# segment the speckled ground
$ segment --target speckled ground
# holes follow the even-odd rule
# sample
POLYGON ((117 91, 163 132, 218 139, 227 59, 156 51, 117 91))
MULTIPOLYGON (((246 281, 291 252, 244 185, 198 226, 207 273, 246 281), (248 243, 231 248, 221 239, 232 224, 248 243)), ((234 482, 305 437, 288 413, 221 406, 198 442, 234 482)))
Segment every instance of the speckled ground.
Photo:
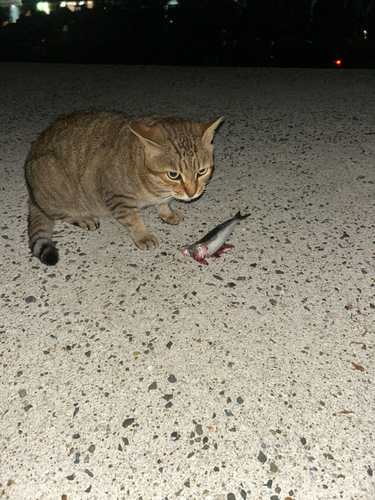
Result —
POLYGON ((0 351, 1 373, 0 400, 0 498, 15 500, 148 499, 269 500, 373 500, 375 496, 374 426, 375 392, 374 383, 375 127, 375 75, 374 71, 194 68, 0 64, 1 127, 0 132, 0 351), (215 136, 216 172, 203 197, 193 204, 178 206, 186 218, 178 227, 166 226, 151 209, 145 212, 146 224, 160 240, 160 248, 147 252, 136 249, 123 228, 111 218, 103 220, 100 230, 90 233, 61 223, 55 228, 61 260, 57 266, 49 269, 28 254, 26 230, 26 190, 23 178, 23 162, 33 139, 61 113, 88 108, 122 111, 132 114, 160 113, 204 120, 225 114, 225 121, 215 136), (178 253, 177 246, 191 242, 239 210, 253 214, 236 228, 229 240, 236 248, 204 267, 178 253))

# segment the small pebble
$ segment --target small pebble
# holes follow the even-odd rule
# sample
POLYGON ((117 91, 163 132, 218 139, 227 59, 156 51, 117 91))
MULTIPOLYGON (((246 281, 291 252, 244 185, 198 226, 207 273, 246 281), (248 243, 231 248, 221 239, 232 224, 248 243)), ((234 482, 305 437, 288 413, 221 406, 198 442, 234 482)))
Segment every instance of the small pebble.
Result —
POLYGON ((125 429, 126 428, 131 425, 134 421, 136 419, 132 418, 127 418, 129 419, 125 419, 122 425, 125 429))
POLYGON ((257 458, 261 463, 265 463, 267 461, 267 457, 263 454, 264 453, 260 451, 257 458))
POLYGON ((275 473, 278 471, 278 467, 273 463, 271 463, 270 466, 270 470, 275 473))
POLYGON ((36 302, 38 300, 33 296, 27 296, 25 300, 27 304, 36 302))

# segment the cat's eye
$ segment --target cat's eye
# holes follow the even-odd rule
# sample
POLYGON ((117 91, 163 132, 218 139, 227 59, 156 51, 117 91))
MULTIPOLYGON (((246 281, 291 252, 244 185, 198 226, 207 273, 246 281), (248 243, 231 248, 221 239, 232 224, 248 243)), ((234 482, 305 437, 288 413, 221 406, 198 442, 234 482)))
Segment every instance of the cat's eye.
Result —
POLYGON ((208 168, 203 168, 199 170, 198 173, 199 176, 202 176, 206 174, 208 170, 208 168))
POLYGON ((169 171, 171 172, 167 172, 167 176, 172 180, 179 180, 180 178, 180 174, 177 172, 169 171))

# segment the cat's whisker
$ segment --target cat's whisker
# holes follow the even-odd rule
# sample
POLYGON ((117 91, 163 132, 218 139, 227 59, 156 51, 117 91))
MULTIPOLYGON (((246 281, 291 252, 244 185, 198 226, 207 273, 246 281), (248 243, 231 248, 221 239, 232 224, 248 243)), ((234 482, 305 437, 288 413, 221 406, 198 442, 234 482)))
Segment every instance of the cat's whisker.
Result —
POLYGON ((209 189, 216 186, 217 182, 221 181, 221 180, 223 177, 223 175, 219 175, 221 176, 215 176, 212 180, 212 178, 207 182, 205 187, 207 190, 207 188, 209 189))
POLYGON ((225 176, 222 174, 218 175, 214 175, 216 176, 210 178, 207 183, 206 185, 211 184, 217 181, 222 179, 225 176))
POLYGON ((158 196, 155 200, 156 205, 160 205, 161 204, 166 203, 174 198, 168 189, 168 191, 164 193, 166 194, 162 194, 158 196))

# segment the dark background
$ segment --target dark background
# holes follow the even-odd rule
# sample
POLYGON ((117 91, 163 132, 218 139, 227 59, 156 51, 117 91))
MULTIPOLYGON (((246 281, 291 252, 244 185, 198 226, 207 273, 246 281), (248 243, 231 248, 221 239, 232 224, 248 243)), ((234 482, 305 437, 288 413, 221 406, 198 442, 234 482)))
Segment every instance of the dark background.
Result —
POLYGON ((9 7, 0 7, 0 61, 52 62, 57 63, 88 63, 227 66, 324 67, 375 68, 375 0, 173 0, 173 5, 167 0, 120 0, 116 1, 96 1, 93 9, 77 5, 74 12, 54 2, 52 12, 48 15, 36 9, 36 3, 23 3, 21 15, 16 23, 9 23, 9 7))

